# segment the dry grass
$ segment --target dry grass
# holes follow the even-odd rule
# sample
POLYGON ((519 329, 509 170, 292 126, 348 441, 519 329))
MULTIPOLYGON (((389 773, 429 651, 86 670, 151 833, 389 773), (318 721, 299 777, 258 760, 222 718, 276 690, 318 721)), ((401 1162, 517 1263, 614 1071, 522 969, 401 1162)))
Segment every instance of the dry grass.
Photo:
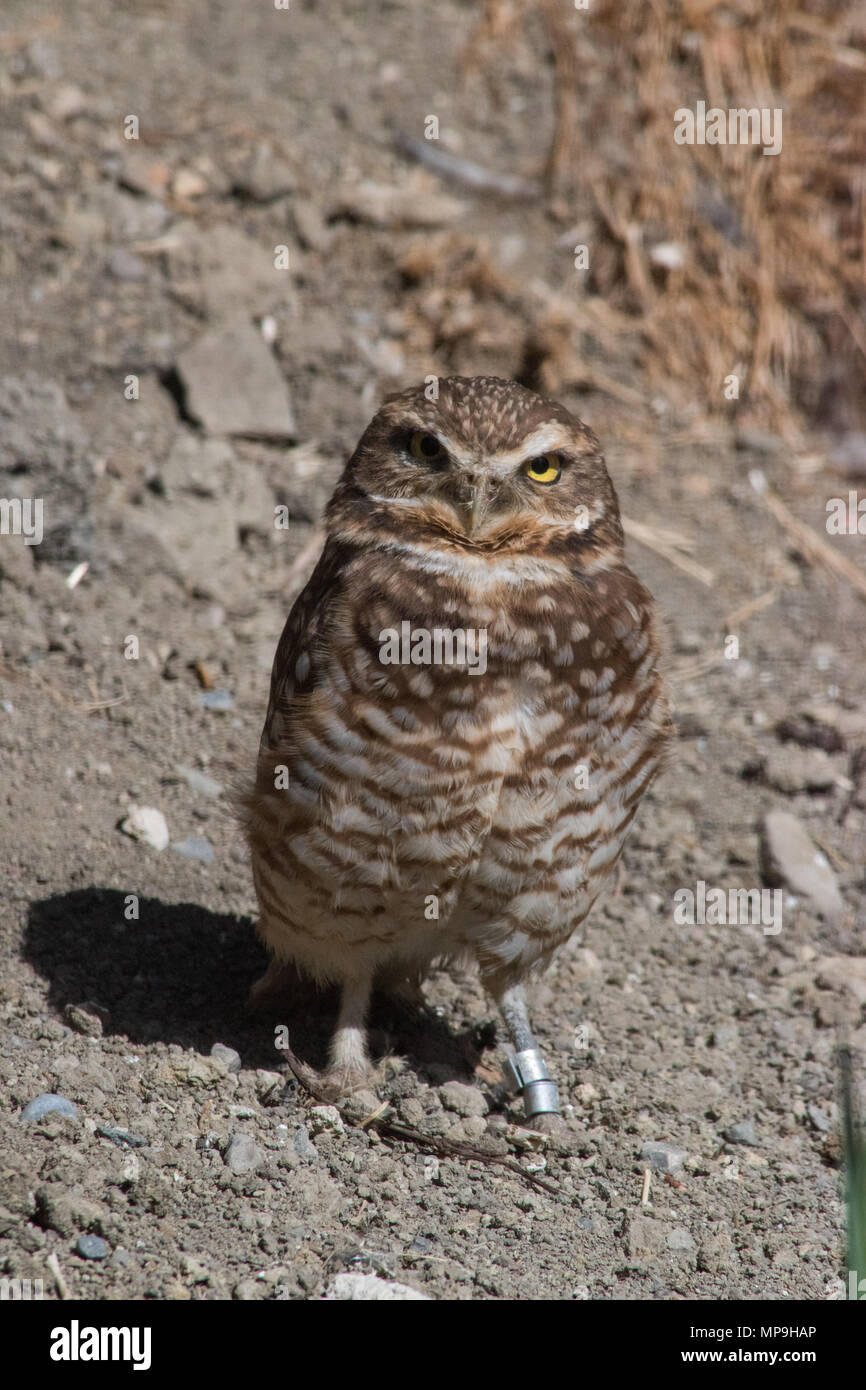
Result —
MULTIPOLYGON (((507 47, 543 28, 553 57, 554 136, 541 169, 551 198, 569 207, 579 193, 591 192, 595 223, 588 290, 605 304, 611 335, 637 342, 649 383, 680 405, 693 403, 712 413, 728 410, 723 384, 732 373, 740 377, 739 420, 768 424, 794 442, 804 421, 819 419, 832 429, 863 428, 866 361, 866 165, 866 10, 855 0, 839 4, 818 0, 658 0, 638 5, 592 0, 587 11, 575 11, 562 0, 486 0, 481 20, 464 56, 464 66, 491 69, 507 47), (674 111, 700 101, 720 108, 782 108, 783 152, 774 158, 753 146, 675 145, 674 111), (682 267, 667 269, 653 258, 653 249, 667 242, 682 250, 682 267)), ((540 314, 536 334, 555 332, 540 314)))

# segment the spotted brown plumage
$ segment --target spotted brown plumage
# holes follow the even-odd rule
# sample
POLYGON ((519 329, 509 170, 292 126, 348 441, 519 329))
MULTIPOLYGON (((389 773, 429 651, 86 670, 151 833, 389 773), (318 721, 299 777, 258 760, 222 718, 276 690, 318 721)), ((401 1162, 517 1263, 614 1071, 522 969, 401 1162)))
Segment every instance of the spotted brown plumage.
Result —
POLYGON ((326 510, 327 541, 314 573, 291 611, 277 650, 254 787, 245 802, 262 937, 276 958, 343 987, 343 1002, 332 1048, 332 1080, 339 1091, 366 1077, 365 1016, 372 984, 422 977, 435 963, 459 956, 475 958, 491 995, 503 1005, 519 1050, 530 1035, 519 987, 531 972, 543 968, 579 925, 612 874, 640 799, 661 766, 670 731, 650 595, 625 565, 617 499, 595 436, 563 407, 510 382, 489 378, 440 379, 437 400, 414 388, 387 399, 363 435, 326 510), (464 633, 438 665, 420 633, 464 633))

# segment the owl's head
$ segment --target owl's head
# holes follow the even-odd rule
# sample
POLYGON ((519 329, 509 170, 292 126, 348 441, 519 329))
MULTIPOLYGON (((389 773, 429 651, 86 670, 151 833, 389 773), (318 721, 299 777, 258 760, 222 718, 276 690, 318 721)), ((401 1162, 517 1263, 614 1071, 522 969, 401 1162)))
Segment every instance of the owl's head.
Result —
POLYGON ((389 532, 431 544, 500 552, 531 550, 550 554, 622 549, 622 533, 616 496, 594 434, 564 407, 513 382, 487 377, 435 379, 387 398, 364 433, 340 481, 328 510, 329 525, 337 531, 356 530, 362 521, 368 531, 389 532))

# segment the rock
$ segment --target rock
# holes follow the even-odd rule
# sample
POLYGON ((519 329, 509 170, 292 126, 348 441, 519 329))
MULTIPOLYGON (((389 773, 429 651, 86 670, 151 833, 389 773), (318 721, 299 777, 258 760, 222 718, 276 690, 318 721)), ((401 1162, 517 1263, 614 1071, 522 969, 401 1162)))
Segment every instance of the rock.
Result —
POLYGON ((817 849, 796 817, 784 811, 771 811, 764 816, 761 829, 761 856, 764 879, 769 885, 786 888, 791 892, 808 900, 816 910, 828 917, 837 917, 843 912, 844 902, 838 888, 835 875, 825 856, 817 849))
POLYGON ((235 179, 232 191, 255 202, 267 204, 293 191, 296 185, 295 175, 289 165, 275 153, 268 142, 260 142, 248 158, 235 179))
POLYGON ((126 835, 150 846, 158 851, 162 851, 168 846, 170 837, 166 820, 162 812, 152 807, 132 805, 129 809, 129 815, 121 824, 120 828, 126 835))
POLYGON ((235 1174, 246 1174, 254 1171, 264 1162, 264 1154, 252 1137, 241 1133, 236 1133, 230 1139, 224 1154, 225 1163, 235 1174))
POLYGON ((662 242, 650 247, 649 252, 649 258, 652 263, 668 270, 678 270, 683 268, 686 262, 686 257, 684 249, 679 243, 671 242, 662 242))
POLYGON ((234 707, 234 700, 229 692, 221 689, 215 689, 199 694, 199 705, 203 708, 223 712, 231 711, 234 707))
POLYGON ((176 770, 178 776, 182 778, 193 792, 210 797, 217 797, 223 795, 223 787, 221 783, 207 775, 194 769, 178 766, 176 770))
POLYGON ((49 1114, 56 1113, 66 1118, 77 1119, 78 1113, 77 1108, 66 1097, 53 1093, 44 1093, 27 1104, 21 1115, 21 1121, 29 1123, 39 1121, 49 1114))
POLYGON ((456 1081, 452 1081, 438 1087, 438 1094, 443 1106, 447 1109, 463 1117, 487 1115, 488 1105, 481 1091, 474 1087, 456 1081))
POLYGON ((440 185, 423 171, 415 171, 399 186, 383 184, 370 180, 363 180, 343 190, 339 197, 336 209, 337 213, 354 221, 364 222, 381 227, 431 228, 455 223, 462 218, 466 209, 466 204, 443 193, 440 185))
MULTIPOLYGON (((835 956, 831 957, 821 957, 814 961, 811 967, 811 978, 820 986, 827 988, 848 991, 862 1005, 866 1005, 866 957, 858 956, 835 956)), ((788 978, 786 982, 790 986, 793 980, 800 984, 800 974, 788 978)))
POLYGON ((130 537, 130 548, 141 548, 141 538, 147 539, 147 550, 157 558, 160 570, 174 575, 204 593, 216 596, 224 585, 224 568, 231 563, 240 545, 242 532, 251 531, 275 539, 273 497, 269 486, 256 467, 239 463, 228 440, 202 440, 187 430, 179 433, 166 459, 158 467, 154 481, 160 493, 145 493, 141 506, 134 508, 128 524, 135 534, 130 537))
POLYGON ((254 316, 262 317, 277 307, 293 303, 294 291, 290 273, 275 268, 274 249, 277 236, 259 242, 236 227, 226 224, 204 227, 189 222, 178 229, 174 244, 168 254, 173 293, 192 309, 215 325, 237 319, 248 324, 254 316))
POLYGON ((150 153, 135 142, 126 142, 123 149, 122 164, 119 181, 124 187, 147 198, 164 198, 168 186, 169 174, 168 166, 160 160, 155 160, 150 153))
POLYGON ((309 1128, 312 1135, 324 1133, 331 1133, 339 1135, 345 1134, 345 1127, 339 1111, 334 1105, 318 1105, 311 1108, 310 1115, 309 1128))
POLYGON ((61 82, 47 93, 42 99, 41 104, 48 115, 53 121, 64 122, 80 114, 85 108, 86 102, 84 94, 76 85, 66 82, 61 82))
POLYGON ((36 1191, 36 1211, 34 1219, 43 1229, 51 1229, 67 1239, 78 1232, 102 1228, 103 1222, 110 1218, 108 1209, 102 1204, 88 1198, 75 1188, 67 1189, 60 1183, 50 1183, 36 1191))
POLYGON ((625 1240, 626 1250, 630 1258, 641 1259, 658 1255, 666 1246, 666 1235, 665 1228, 651 1217, 640 1215, 630 1215, 627 1221, 625 1232, 625 1240))
POLYGON ((273 356, 258 333, 245 321, 235 320, 202 336, 178 358, 177 369, 185 390, 187 410, 209 434, 283 440, 291 438, 296 433, 286 385, 273 356))
POLYGON ((780 451, 784 446, 784 441, 779 435, 756 428, 742 427, 736 432, 736 447, 742 451, 771 455, 780 451))
POLYGON ((728 1232, 714 1230, 712 1234, 707 1235, 701 1242, 698 1250, 697 1263, 698 1269, 710 1273, 720 1273, 729 1267, 732 1259, 733 1251, 732 1241, 728 1232))
POLYGON ((64 1010, 64 1019, 75 1031, 83 1035, 93 1037, 101 1037, 103 1033, 103 1021, 98 1012, 86 1006, 70 1004, 64 1010))
POLYGON ((309 1132, 305 1126, 300 1126, 295 1130, 292 1140, 292 1146, 300 1158, 313 1161, 319 1161, 320 1156, 317 1150, 310 1140, 309 1132))
MULTIPOLYGON (((340 1108, 342 1115, 352 1123, 360 1123, 380 1109, 382 1103, 373 1091, 366 1089, 361 1089, 346 1097, 341 1103, 340 1108)), ((407 1118, 401 1111, 401 1118, 407 1118)))
POLYGON ((315 205, 307 201, 296 201, 291 209, 297 234, 302 245, 308 250, 325 254, 332 248, 336 233, 323 219, 319 210, 315 205))
POLYGON ((240 1054, 234 1049, 217 1041, 212 1047, 210 1051, 211 1056, 224 1063, 229 1073, 236 1073, 240 1071, 242 1064, 240 1054))
POLYGON ((723 1130, 723 1137, 729 1143, 756 1147, 760 1145, 752 1120, 735 1123, 723 1130))
POLYGON ((119 280, 131 282, 141 282, 148 278, 148 269, 144 261, 134 253, 122 248, 111 254, 108 264, 109 273, 119 280))
POLYGON ((695 1241, 688 1230, 681 1227, 677 1227, 670 1231, 667 1236, 667 1245, 669 1250, 680 1252, 693 1252, 696 1248, 695 1241))
POLYGON ((258 1301, 267 1298, 267 1290, 263 1282, 258 1282, 252 1279, 245 1279, 240 1281, 233 1287, 232 1294, 233 1299, 237 1301, 258 1301))
POLYGON ((101 1237, 93 1235, 82 1235, 77 1240, 75 1249, 77 1253, 86 1259, 97 1260, 105 1259, 109 1253, 109 1246, 101 1237))
POLYGON ((259 1100, 262 1104, 271 1105, 278 1103, 286 1084, 283 1076, 276 1072, 264 1069, 256 1069, 256 1093, 259 1100))
POLYGON ((832 1127, 832 1123, 830 1118, 824 1110, 817 1106, 811 1104, 807 1106, 807 1114, 811 1123, 816 1130, 823 1133, 829 1133, 832 1127))
POLYGON ((328 1301, 430 1301, 428 1296, 405 1284, 383 1280, 374 1275, 351 1273, 340 1273, 332 1280, 325 1292, 324 1299, 328 1301))
POLYGON ((198 198, 204 195, 208 190, 208 182, 198 171, 187 168, 181 168, 176 173, 172 181, 172 193, 175 198, 181 201, 198 198))
POLYGON ((171 847, 173 851, 185 857, 198 860, 205 863, 213 863, 215 856, 213 845, 206 837, 198 836, 190 836, 183 840, 172 843, 171 847))
POLYGON ((823 749, 827 753, 839 752, 845 750, 846 740, 841 730, 816 718, 807 710, 801 714, 784 718, 777 723, 775 729, 777 735, 783 743, 794 742, 802 747, 823 749))
POLYGON ((827 752, 817 747, 800 750, 789 747, 773 749, 766 759, 764 770, 765 780, 776 789, 789 795, 803 791, 817 792, 829 790, 835 783, 840 772, 827 752))
POLYGON ((664 1142, 651 1142, 642 1146, 639 1157, 644 1161, 648 1161, 653 1169, 661 1172, 674 1173, 681 1168, 687 1156, 687 1152, 664 1142))

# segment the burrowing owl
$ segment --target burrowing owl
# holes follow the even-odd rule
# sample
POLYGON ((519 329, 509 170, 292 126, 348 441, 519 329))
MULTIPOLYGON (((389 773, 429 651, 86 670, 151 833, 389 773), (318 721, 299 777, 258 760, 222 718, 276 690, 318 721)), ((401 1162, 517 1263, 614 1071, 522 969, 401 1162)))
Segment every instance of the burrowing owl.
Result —
POLYGON ((337 1093, 362 1084, 369 1074, 365 1021, 372 987, 419 980, 434 964, 465 955, 476 960, 485 985, 504 1013, 516 1052, 512 1066, 531 1118, 556 1113, 557 1095, 530 1030, 522 985, 569 939, 611 877, 638 803, 660 767, 670 731, 650 595, 625 565, 617 499, 594 434, 562 406, 506 380, 456 377, 390 396, 366 429, 327 506, 327 541, 318 565, 290 613, 276 653, 254 788, 246 801, 246 821, 260 911, 260 934, 276 959, 342 988, 328 1080, 337 1093))

